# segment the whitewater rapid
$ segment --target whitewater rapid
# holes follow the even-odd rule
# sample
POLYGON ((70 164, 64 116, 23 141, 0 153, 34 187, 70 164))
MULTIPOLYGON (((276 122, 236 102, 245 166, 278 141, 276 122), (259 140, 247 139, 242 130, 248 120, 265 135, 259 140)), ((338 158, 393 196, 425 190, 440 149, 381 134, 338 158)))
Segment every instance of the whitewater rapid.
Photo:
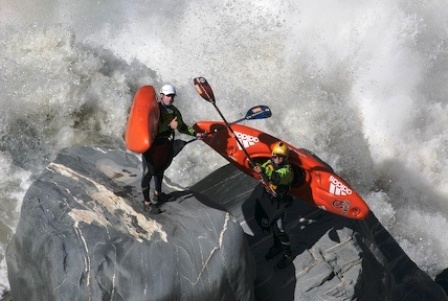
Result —
MULTIPOLYGON (((0 7, 0 162, 3 171, 0 175, 0 292, 9 288, 3 254, 8 240, 13 234, 19 218, 21 202, 27 189, 62 147, 93 143, 103 135, 122 137, 133 94, 140 85, 172 83, 179 89, 176 104, 181 110, 187 123, 193 124, 196 120, 219 120, 219 116, 211 105, 202 100, 196 93, 192 83, 194 76, 205 76, 212 86, 220 109, 229 121, 243 117, 247 109, 258 104, 268 105, 274 114, 270 119, 247 122, 297 146, 310 149, 327 162, 361 194, 379 219, 419 267, 433 277, 448 266, 447 228, 448 172, 448 110, 447 106, 448 52, 448 4, 443 1, 337 1, 319 0, 309 3, 291 0, 283 1, 129 1, 65 1, 35 3, 29 0, 2 0, 0 7)), ((165 175, 183 186, 192 185, 226 162, 199 141, 185 147, 165 175)))

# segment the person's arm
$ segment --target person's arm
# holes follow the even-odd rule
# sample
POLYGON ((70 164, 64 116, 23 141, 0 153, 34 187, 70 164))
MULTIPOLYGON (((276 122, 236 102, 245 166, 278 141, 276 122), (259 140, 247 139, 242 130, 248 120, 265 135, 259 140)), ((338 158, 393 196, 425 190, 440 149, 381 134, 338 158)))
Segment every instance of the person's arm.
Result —
POLYGON ((285 166, 271 173, 270 177, 269 178, 271 182, 275 185, 290 185, 294 179, 294 175, 292 170, 289 166, 285 166))
POLYGON ((177 112, 175 112, 176 120, 178 124, 177 125, 177 130, 181 133, 186 134, 192 136, 197 136, 196 133, 192 127, 185 124, 183 120, 182 115, 178 109, 176 108, 173 109, 177 112))
POLYGON ((273 169, 272 170, 271 160, 269 160, 267 161, 261 165, 258 164, 253 168, 256 173, 264 173, 268 178, 268 180, 271 176, 273 169))

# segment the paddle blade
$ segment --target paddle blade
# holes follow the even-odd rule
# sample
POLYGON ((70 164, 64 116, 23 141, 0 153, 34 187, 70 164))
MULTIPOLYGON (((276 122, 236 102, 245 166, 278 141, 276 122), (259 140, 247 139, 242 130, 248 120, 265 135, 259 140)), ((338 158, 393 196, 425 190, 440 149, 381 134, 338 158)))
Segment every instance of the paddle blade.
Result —
POLYGON ((215 103, 215 98, 213 92, 213 91, 207 81, 204 77, 197 77, 195 78, 194 79, 194 84, 197 91, 200 96, 207 101, 213 103, 215 103))
POLYGON ((249 120, 252 119, 259 119, 268 118, 272 116, 272 113, 269 107, 267 106, 261 105, 251 108, 246 114, 245 119, 249 120))

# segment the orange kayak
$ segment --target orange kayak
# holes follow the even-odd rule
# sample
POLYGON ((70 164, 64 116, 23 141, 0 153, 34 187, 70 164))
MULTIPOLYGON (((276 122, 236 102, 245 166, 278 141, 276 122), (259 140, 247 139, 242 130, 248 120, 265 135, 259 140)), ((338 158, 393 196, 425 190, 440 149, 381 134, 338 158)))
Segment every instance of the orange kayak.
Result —
MULTIPOLYGON (((285 142, 289 147, 290 151, 289 164, 302 169, 305 173, 305 179, 291 187, 291 194, 296 197, 312 205, 333 213, 352 219, 364 219, 370 210, 368 206, 358 193, 351 188, 349 184, 336 174, 331 167, 308 150, 297 148, 285 142)), ((224 122, 210 121, 201 121, 194 125, 196 132, 206 132, 211 134, 201 140, 242 171, 255 179, 259 179, 259 175, 253 171, 249 161, 230 131, 226 129, 224 122)), ((256 129, 235 123, 232 128, 252 160, 257 163, 263 163, 271 157, 271 146, 281 140, 256 129)))
POLYGON ((149 85, 140 87, 135 95, 128 120, 125 136, 126 148, 136 153, 143 153, 150 148, 152 142, 157 134, 160 113, 159 112, 159 106, 157 102, 157 95, 153 86, 149 85))

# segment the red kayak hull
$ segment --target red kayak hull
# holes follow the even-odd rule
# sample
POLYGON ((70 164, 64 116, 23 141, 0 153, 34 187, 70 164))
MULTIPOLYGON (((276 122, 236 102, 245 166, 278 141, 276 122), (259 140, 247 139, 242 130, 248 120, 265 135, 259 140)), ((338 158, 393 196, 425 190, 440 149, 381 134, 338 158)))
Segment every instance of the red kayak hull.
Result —
POLYGON ((140 87, 135 95, 128 120, 125 136, 125 142, 127 149, 128 149, 136 153, 143 153, 150 148, 152 142, 157 134, 159 118, 160 114, 159 110, 159 106, 157 102, 157 95, 153 86, 149 85, 140 87))
MULTIPOLYGON (((289 163, 300 168, 305 172, 305 179, 291 188, 291 194, 298 198, 303 200, 312 205, 325 210, 348 218, 360 220, 365 218, 370 211, 368 206, 358 193, 345 181, 334 172, 330 166, 321 160, 312 153, 304 149, 297 148, 277 138, 256 129, 242 125, 238 124, 232 126, 233 131, 253 161, 260 163, 265 161, 271 157, 271 146, 275 143, 281 141, 288 145, 290 152, 289 163)), ((198 132, 206 132, 211 134, 202 140, 228 161, 245 173, 256 179, 260 178, 253 170, 250 165, 249 161, 232 134, 225 126, 224 122, 210 121, 202 121, 195 124, 195 130, 198 132)))

